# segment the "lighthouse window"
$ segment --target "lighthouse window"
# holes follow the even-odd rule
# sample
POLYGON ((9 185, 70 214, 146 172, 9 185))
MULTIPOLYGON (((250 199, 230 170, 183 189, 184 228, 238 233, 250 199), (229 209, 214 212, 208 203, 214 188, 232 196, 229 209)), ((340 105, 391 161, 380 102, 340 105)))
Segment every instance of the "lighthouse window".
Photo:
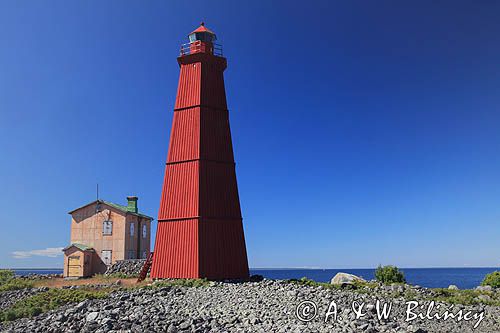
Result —
POLYGON ((142 229, 143 238, 146 238, 147 236, 147 226, 145 225, 143 225, 143 231, 142 229))
POLYGON ((205 41, 206 41, 205 33, 196 33, 196 40, 205 41))
POLYGON ((108 220, 103 222, 103 235, 112 235, 112 221, 108 220))
POLYGON ((197 32, 199 33, 194 33, 188 36, 191 43, 197 41, 209 42, 213 42, 214 39, 215 41, 215 36, 211 34, 204 32, 197 32))
POLYGON ((130 236, 134 236, 135 232, 135 226, 133 222, 131 222, 130 227, 130 236))

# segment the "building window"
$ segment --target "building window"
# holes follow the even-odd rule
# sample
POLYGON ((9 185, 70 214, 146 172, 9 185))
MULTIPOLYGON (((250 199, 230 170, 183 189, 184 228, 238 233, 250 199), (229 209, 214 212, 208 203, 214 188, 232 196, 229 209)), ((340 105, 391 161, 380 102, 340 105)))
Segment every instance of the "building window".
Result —
POLYGON ((135 259, 135 251, 128 251, 128 259, 135 259))
POLYGON ((147 259, 147 251, 143 251, 142 254, 142 259, 147 259))
POLYGON ((130 227, 130 236, 134 236, 135 234, 135 226, 134 222, 131 222, 130 227))
POLYGON ((112 251, 110 250, 102 250, 101 253, 101 258, 105 265, 111 265, 112 261, 112 251))
POLYGON ((109 220, 103 222, 103 235, 112 235, 112 226, 113 222, 109 220))
POLYGON ((142 232, 143 238, 146 238, 147 236, 147 226, 145 225, 143 225, 142 232))

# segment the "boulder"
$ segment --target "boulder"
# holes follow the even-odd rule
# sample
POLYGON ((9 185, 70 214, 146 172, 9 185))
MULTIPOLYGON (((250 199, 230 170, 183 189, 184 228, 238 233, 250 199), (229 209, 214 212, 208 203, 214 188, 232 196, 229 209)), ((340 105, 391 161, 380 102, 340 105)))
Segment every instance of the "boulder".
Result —
POLYGON ((493 289, 492 287, 487 285, 488 286, 480 286, 476 287, 476 290, 481 291, 492 291, 493 289))
POLYGON ((86 319, 87 322, 94 321, 96 320, 99 315, 99 312, 91 312, 87 314, 86 319))
POLYGON ((261 275, 256 274, 249 277, 251 278, 249 280, 252 282, 260 282, 264 280, 264 277, 261 275))
POLYGON ((491 301, 491 297, 487 295, 481 294, 482 295, 478 295, 477 298, 479 300, 485 302, 491 301))
POLYGON ((339 285, 352 284, 356 281, 363 282, 367 282, 364 279, 355 275, 347 273, 339 272, 332 278, 330 283, 335 285, 339 285))
POLYGON ((450 290, 459 290, 459 288, 455 285, 451 284, 453 285, 449 285, 448 288, 450 290))

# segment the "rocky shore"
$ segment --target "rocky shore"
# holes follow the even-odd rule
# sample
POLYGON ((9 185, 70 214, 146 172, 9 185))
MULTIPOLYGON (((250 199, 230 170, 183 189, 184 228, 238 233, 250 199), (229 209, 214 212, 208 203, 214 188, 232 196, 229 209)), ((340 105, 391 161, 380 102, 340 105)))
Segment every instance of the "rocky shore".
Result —
POLYGON ((363 332, 500 332, 500 307, 485 305, 466 306, 437 302, 429 312, 433 290, 405 285, 376 287, 356 290, 344 289, 330 289, 319 286, 311 286, 285 281, 264 280, 259 282, 236 283, 210 282, 201 287, 163 286, 159 284, 145 288, 115 291, 105 299, 87 300, 78 304, 70 304, 30 319, 20 319, 0 327, 1 332, 214 332, 363 332), (387 318, 378 319, 377 300, 381 311, 384 304, 392 309, 387 318), (412 320, 408 320, 408 302, 419 302, 410 310, 412 320), (445 320, 441 317, 446 310, 456 317, 445 320), (357 316, 355 309, 361 309, 357 316), (459 312, 462 318, 458 319, 459 312))

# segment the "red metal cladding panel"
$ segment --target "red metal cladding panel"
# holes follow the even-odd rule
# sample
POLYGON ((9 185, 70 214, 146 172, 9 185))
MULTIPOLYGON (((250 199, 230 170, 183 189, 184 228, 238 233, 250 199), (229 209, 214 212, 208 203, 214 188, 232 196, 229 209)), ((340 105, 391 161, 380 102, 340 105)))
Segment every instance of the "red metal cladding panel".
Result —
POLYGON ((174 116, 169 147, 167 162, 175 162, 196 159, 200 157, 200 107, 195 107, 174 112, 174 116))
POLYGON ((209 108, 202 108, 200 114, 201 118, 200 123, 200 134, 201 138, 200 149, 200 156, 205 159, 229 162, 234 162, 233 151, 230 132, 228 111, 224 110, 209 108))
POLYGON ((163 222, 159 222, 157 232, 151 274, 151 278, 199 278, 198 245, 198 219, 191 219, 189 220, 163 222))
POLYGON ((192 216, 198 216, 199 192, 199 161, 186 162, 174 164, 167 164, 165 171, 165 175, 159 212, 158 217, 158 221, 169 219, 194 217, 192 216))
POLYGON ((244 234, 241 220, 228 220, 202 219, 199 223, 199 275, 210 279, 245 278, 249 277, 249 273, 244 234))
POLYGON ((202 103, 200 104, 220 109, 227 109, 227 105, 225 91, 223 73, 224 68, 223 68, 221 63, 217 61, 203 61, 202 64, 202 70, 201 75, 202 75, 201 98, 202 103))
POLYGON ((201 104, 200 102, 201 92, 201 64, 202 63, 198 62, 181 65, 179 81, 176 101, 175 105, 175 109, 188 107, 201 104))
POLYGON ((200 216, 227 218, 241 218, 241 214, 235 170, 234 164, 230 163, 225 163, 206 161, 202 161, 200 165, 200 216))

